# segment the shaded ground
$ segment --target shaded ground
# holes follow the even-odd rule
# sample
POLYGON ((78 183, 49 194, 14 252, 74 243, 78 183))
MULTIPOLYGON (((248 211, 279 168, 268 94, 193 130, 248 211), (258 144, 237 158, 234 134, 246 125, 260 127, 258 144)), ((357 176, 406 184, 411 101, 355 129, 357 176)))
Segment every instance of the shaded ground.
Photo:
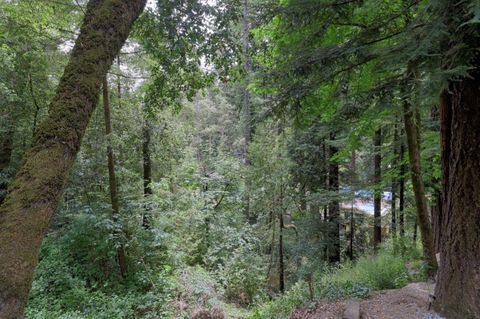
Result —
MULTIPOLYGON (((413 283, 399 289, 386 290, 374 293, 370 297, 360 301, 361 319, 441 319, 441 317, 428 310, 430 302, 429 293, 433 292, 433 285, 426 283, 413 283)), ((303 308, 296 310, 289 319, 332 319, 343 318, 344 307, 347 302, 344 300, 333 302, 319 302, 317 306, 313 309, 303 308)))

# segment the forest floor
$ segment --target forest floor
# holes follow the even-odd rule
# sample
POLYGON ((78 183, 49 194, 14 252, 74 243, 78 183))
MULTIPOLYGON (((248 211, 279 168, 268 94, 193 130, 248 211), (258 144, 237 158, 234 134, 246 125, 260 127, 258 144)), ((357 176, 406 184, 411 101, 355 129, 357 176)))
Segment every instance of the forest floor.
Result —
MULTIPOLYGON (((419 283, 412 283, 400 289, 393 289, 380 291, 372 293, 366 299, 360 300, 360 319, 439 319, 443 318, 429 310, 430 302, 429 294, 433 292, 433 284, 421 282, 419 283)), ((297 309, 289 319, 342 319, 347 301, 345 300, 340 300, 335 302, 319 302, 315 308, 305 308, 297 309)))

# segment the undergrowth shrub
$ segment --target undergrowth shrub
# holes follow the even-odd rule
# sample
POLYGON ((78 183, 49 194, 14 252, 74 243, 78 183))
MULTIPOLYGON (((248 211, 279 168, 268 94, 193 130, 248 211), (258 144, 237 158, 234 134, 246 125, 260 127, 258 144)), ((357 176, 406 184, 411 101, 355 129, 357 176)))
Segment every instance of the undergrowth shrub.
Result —
MULTIPOLYGON (((119 275, 118 266, 115 259, 116 249, 112 241, 110 223, 102 216, 79 214, 59 231, 50 233, 43 242, 38 266, 35 273, 26 314, 26 319, 105 319, 170 318, 171 314, 168 306, 173 296, 173 278, 168 261, 162 250, 155 247, 155 239, 141 241, 144 248, 136 242, 129 246, 129 270, 127 278, 121 279, 119 275), (150 256, 140 252, 150 250, 150 256)), ((132 232, 132 238, 143 235, 132 232)))
POLYGON ((305 304, 308 301, 307 286, 304 281, 300 281, 296 284, 283 295, 276 299, 268 301, 259 306, 254 308, 251 313, 248 319, 287 319, 290 315, 293 310, 299 305, 305 304))
MULTIPOLYGON (((412 265, 422 265, 417 259, 420 255, 413 253, 403 258, 393 253, 393 249, 387 245, 375 255, 367 255, 360 258, 354 263, 348 262, 333 268, 327 266, 317 270, 314 275, 314 295, 315 299, 324 299, 335 300, 345 298, 365 298, 371 291, 378 290, 400 288, 413 280, 419 280, 417 276, 413 277, 408 274, 406 266, 407 262, 412 265)), ((301 280, 282 296, 278 298, 259 305, 252 310, 249 319, 287 319, 294 309, 309 302, 308 297, 308 286, 301 280)))

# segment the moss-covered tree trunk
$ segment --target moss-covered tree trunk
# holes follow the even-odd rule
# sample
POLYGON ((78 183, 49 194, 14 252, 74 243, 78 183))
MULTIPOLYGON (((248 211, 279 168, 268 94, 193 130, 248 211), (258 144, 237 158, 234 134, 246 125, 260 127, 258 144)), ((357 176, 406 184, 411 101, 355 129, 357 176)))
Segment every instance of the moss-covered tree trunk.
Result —
POLYGON ((480 153, 479 149, 480 133, 480 71, 475 71, 461 81, 452 81, 449 88, 443 92, 441 102, 442 165, 443 189, 441 225, 442 229, 440 266, 436 288, 436 300, 434 304, 435 309, 448 318, 457 319, 467 319, 480 318, 480 163, 480 153))
POLYGON ((37 263, 38 255, 42 240, 48 228, 49 222, 59 202, 93 110, 97 104, 103 78, 125 41, 134 22, 143 10, 146 0, 90 0, 87 6, 85 17, 78 38, 58 87, 57 92, 50 105, 48 117, 38 127, 31 149, 24 156, 25 161, 10 187, 4 202, 0 209, 0 319, 18 319, 23 317, 23 312, 31 285, 33 271, 37 263))

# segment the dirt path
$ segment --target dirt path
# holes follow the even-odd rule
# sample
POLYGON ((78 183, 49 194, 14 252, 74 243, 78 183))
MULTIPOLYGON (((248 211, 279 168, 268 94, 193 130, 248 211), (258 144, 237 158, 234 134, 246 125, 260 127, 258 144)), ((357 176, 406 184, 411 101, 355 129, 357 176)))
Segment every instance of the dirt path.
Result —
MULTIPOLYGON (((360 301, 361 319, 441 319, 441 317, 428 310, 430 302, 429 293, 433 292, 433 285, 426 283, 413 283, 399 289, 386 290, 374 293, 366 299, 360 301)), ((305 308, 299 309, 293 313, 290 319, 342 319, 346 302, 345 300, 340 300, 335 302, 320 302, 315 309, 309 309, 305 308)))
POLYGON ((386 290, 373 295, 361 302, 360 307, 362 315, 362 319, 396 319, 400 318, 407 319, 430 318, 441 318, 429 310, 430 299, 429 295, 433 290, 433 285, 426 283, 412 283, 400 289, 386 290))

